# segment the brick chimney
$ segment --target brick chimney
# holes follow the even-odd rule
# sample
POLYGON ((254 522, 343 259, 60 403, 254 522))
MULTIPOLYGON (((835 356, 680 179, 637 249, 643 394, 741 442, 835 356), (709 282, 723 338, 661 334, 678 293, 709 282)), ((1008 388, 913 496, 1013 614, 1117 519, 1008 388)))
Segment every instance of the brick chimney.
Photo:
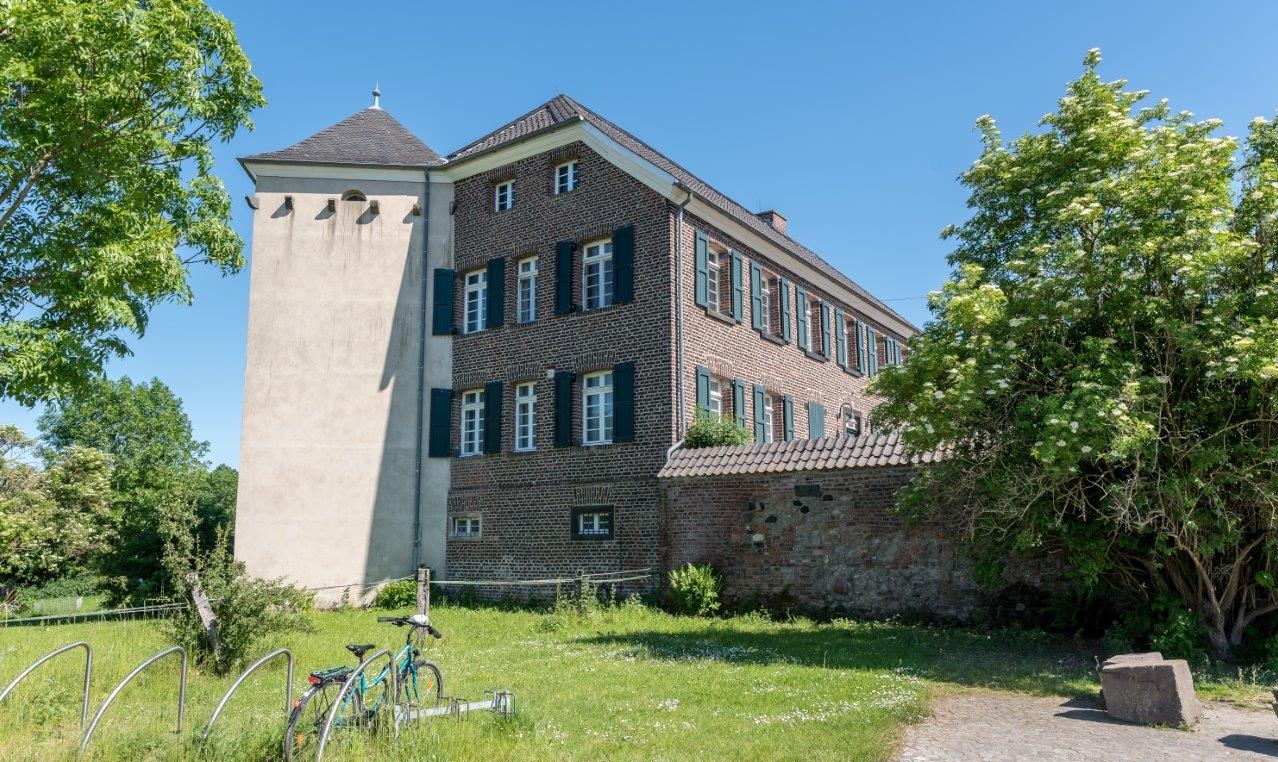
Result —
POLYGON ((787 231, 787 222, 785 217, 775 210, 768 210, 756 213, 756 216, 784 235, 787 231))

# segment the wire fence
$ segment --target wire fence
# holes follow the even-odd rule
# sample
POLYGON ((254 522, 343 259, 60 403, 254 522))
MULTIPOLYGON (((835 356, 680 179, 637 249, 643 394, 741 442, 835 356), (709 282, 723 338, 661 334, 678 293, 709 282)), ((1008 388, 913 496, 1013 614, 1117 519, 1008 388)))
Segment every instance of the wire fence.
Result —
MULTIPOLYGON (((0 627, 63 624, 112 619, 121 620, 148 619, 166 617, 189 608, 191 604, 167 600, 135 606, 20 617, 0 616, 0 627)), ((562 577, 514 580, 430 580, 430 585, 444 587, 542 587, 556 585, 578 584, 587 581, 603 585, 609 585, 653 578, 651 567, 610 572, 600 572, 562 577)), ((369 590, 394 582, 416 579, 413 574, 403 577, 383 580, 373 583, 363 582, 308 588, 311 592, 358 588, 369 590)))

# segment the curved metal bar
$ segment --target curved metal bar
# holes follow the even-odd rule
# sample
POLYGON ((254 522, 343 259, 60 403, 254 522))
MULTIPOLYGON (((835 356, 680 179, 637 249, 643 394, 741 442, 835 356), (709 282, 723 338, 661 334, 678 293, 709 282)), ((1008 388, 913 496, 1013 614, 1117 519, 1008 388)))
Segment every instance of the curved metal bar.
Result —
POLYGON ((336 715, 348 693, 369 665, 383 656, 387 658, 389 665, 389 700, 393 710, 394 703, 397 698, 397 678, 394 659, 389 649, 382 648, 360 663, 358 667, 348 675, 329 712, 319 738, 318 746, 316 751, 315 762, 320 762, 336 715))
POLYGON ((201 746, 207 741, 213 726, 225 706, 241 685, 251 674, 264 665, 282 655, 287 656, 287 666, 284 696, 284 711, 286 719, 291 709, 292 691, 295 661, 293 653, 288 648, 281 648, 267 654, 244 670, 228 689, 214 710, 206 726, 200 739, 201 746))
POLYGON ((152 656, 140 664, 121 681, 111 692, 103 702, 85 731, 77 752, 77 759, 83 755, 94 732, 105 712, 121 691, 125 687, 148 667, 164 657, 176 652, 181 654, 181 666, 178 703, 177 728, 175 732, 180 733, 184 714, 184 707, 186 691, 187 669, 187 653, 183 647, 174 645, 152 656))
POLYGON ((81 720, 81 727, 83 728, 88 718, 88 706, 93 657, 92 647, 86 641, 78 641, 59 648, 45 655, 30 665, 11 681, 0 694, 0 704, 11 693, 22 680, 44 663, 65 652, 78 648, 83 648, 85 652, 85 663, 81 720))

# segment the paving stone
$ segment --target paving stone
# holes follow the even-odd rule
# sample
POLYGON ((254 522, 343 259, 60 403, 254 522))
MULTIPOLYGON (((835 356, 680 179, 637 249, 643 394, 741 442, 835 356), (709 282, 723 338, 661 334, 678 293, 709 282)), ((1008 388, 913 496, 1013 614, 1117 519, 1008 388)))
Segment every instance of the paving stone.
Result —
POLYGON ((1150 727, 1113 720, 1095 701, 997 693, 953 694, 936 699, 933 717, 907 730, 898 762, 1038 762, 1047 760, 1125 762, 1160 762, 1167 760, 1191 762, 1234 762, 1278 759, 1278 723, 1270 712, 1244 710, 1224 704, 1205 703, 1201 722, 1191 731, 1150 727))

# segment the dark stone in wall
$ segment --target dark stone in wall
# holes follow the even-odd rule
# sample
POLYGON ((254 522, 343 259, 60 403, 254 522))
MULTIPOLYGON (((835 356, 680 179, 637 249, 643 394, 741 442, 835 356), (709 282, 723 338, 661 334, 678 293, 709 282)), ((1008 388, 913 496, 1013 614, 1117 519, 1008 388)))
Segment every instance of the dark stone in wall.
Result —
POLYGON ((821 485, 814 483, 809 484, 796 484, 794 487, 794 495, 801 497, 817 497, 822 494, 821 485))

